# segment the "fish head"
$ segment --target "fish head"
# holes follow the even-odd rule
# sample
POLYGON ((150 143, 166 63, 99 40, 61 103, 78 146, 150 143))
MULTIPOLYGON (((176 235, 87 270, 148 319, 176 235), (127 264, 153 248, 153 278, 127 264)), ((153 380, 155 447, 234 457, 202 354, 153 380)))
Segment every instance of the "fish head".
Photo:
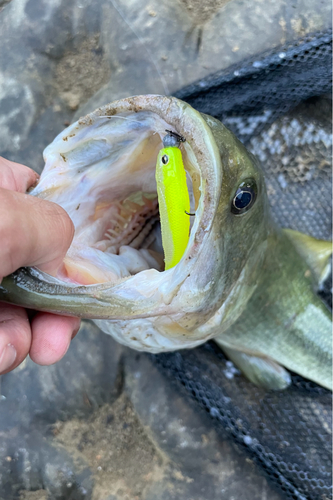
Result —
POLYGON ((60 204, 67 212, 75 225, 75 236, 57 276, 52 277, 36 269, 17 272, 13 278, 6 278, 1 287, 7 287, 7 300, 26 306, 63 314, 71 314, 94 319, 101 328, 121 342, 139 350, 155 352, 195 346, 220 333, 231 325, 241 314, 253 292, 265 257, 271 225, 263 176, 257 161, 234 136, 216 119, 199 113, 186 103, 171 97, 148 95, 123 99, 102 107, 73 124, 57 136, 44 152, 45 166, 38 184, 30 194, 60 204), (170 130, 187 140, 180 144, 191 201, 191 227, 188 245, 179 263, 171 269, 164 270, 163 249, 161 242, 155 169, 158 155, 163 146, 163 139, 170 130))

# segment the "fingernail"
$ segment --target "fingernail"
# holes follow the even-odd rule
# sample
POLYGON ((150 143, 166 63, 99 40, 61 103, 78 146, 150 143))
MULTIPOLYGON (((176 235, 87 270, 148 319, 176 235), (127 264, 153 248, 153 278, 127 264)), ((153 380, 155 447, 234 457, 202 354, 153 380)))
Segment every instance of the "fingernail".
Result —
POLYGON ((15 347, 11 344, 10 343, 5 346, 3 350, 0 354, 0 373, 1 373, 9 369, 14 363, 17 356, 17 353, 15 347))
POLYGON ((81 325, 79 324, 80 325, 76 328, 74 330, 72 334, 71 339, 73 339, 75 337, 79 330, 81 325))
POLYGON ((39 181, 40 177, 37 173, 35 173, 36 175, 36 179, 34 183, 30 185, 26 191, 28 193, 30 193, 37 185, 39 181))
POLYGON ((38 183, 40 179, 40 175, 36 173, 35 172, 36 178, 35 182, 33 186, 35 187, 38 183))

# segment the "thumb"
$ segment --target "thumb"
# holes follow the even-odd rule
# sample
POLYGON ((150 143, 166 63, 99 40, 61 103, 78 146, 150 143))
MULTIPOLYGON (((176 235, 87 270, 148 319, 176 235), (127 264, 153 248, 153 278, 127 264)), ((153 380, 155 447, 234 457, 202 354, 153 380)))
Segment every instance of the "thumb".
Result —
POLYGON ((54 275, 61 264, 74 236, 74 226, 67 213, 57 204, 28 195, 0 188, 0 279, 23 266, 36 266, 42 270, 54 275))

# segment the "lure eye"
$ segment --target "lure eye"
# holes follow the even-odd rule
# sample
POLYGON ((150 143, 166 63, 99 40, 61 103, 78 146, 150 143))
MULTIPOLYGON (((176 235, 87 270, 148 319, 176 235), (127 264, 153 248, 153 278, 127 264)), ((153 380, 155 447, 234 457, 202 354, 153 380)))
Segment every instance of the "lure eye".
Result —
POLYGON ((248 211, 253 205, 256 199, 257 195, 257 186, 256 182, 252 179, 248 179, 240 184, 232 201, 231 208, 231 212, 236 215, 240 215, 248 211))
POLYGON ((168 164, 169 160, 169 159, 168 155, 163 155, 161 159, 163 164, 165 165, 168 164))

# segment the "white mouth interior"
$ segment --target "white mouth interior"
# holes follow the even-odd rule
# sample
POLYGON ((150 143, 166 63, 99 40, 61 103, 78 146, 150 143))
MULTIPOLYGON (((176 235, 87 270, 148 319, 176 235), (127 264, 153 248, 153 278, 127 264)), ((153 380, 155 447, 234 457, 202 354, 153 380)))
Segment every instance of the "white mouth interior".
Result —
MULTIPOLYGON (((108 282, 116 283, 123 279, 148 269, 164 270, 164 257, 161 236, 155 175, 157 155, 163 146, 162 140, 169 129, 181 134, 152 111, 141 111, 137 113, 124 113, 111 116, 99 116, 88 127, 74 124, 56 138, 54 142, 45 150, 46 165, 38 185, 32 193, 59 204, 67 211, 75 226, 75 236, 57 276, 61 280, 85 285, 108 282)), ((201 180, 200 171, 190 144, 186 141, 181 147, 184 165, 187 175, 192 212, 196 212, 196 216, 191 218, 191 228, 203 210, 200 202, 201 180)))

